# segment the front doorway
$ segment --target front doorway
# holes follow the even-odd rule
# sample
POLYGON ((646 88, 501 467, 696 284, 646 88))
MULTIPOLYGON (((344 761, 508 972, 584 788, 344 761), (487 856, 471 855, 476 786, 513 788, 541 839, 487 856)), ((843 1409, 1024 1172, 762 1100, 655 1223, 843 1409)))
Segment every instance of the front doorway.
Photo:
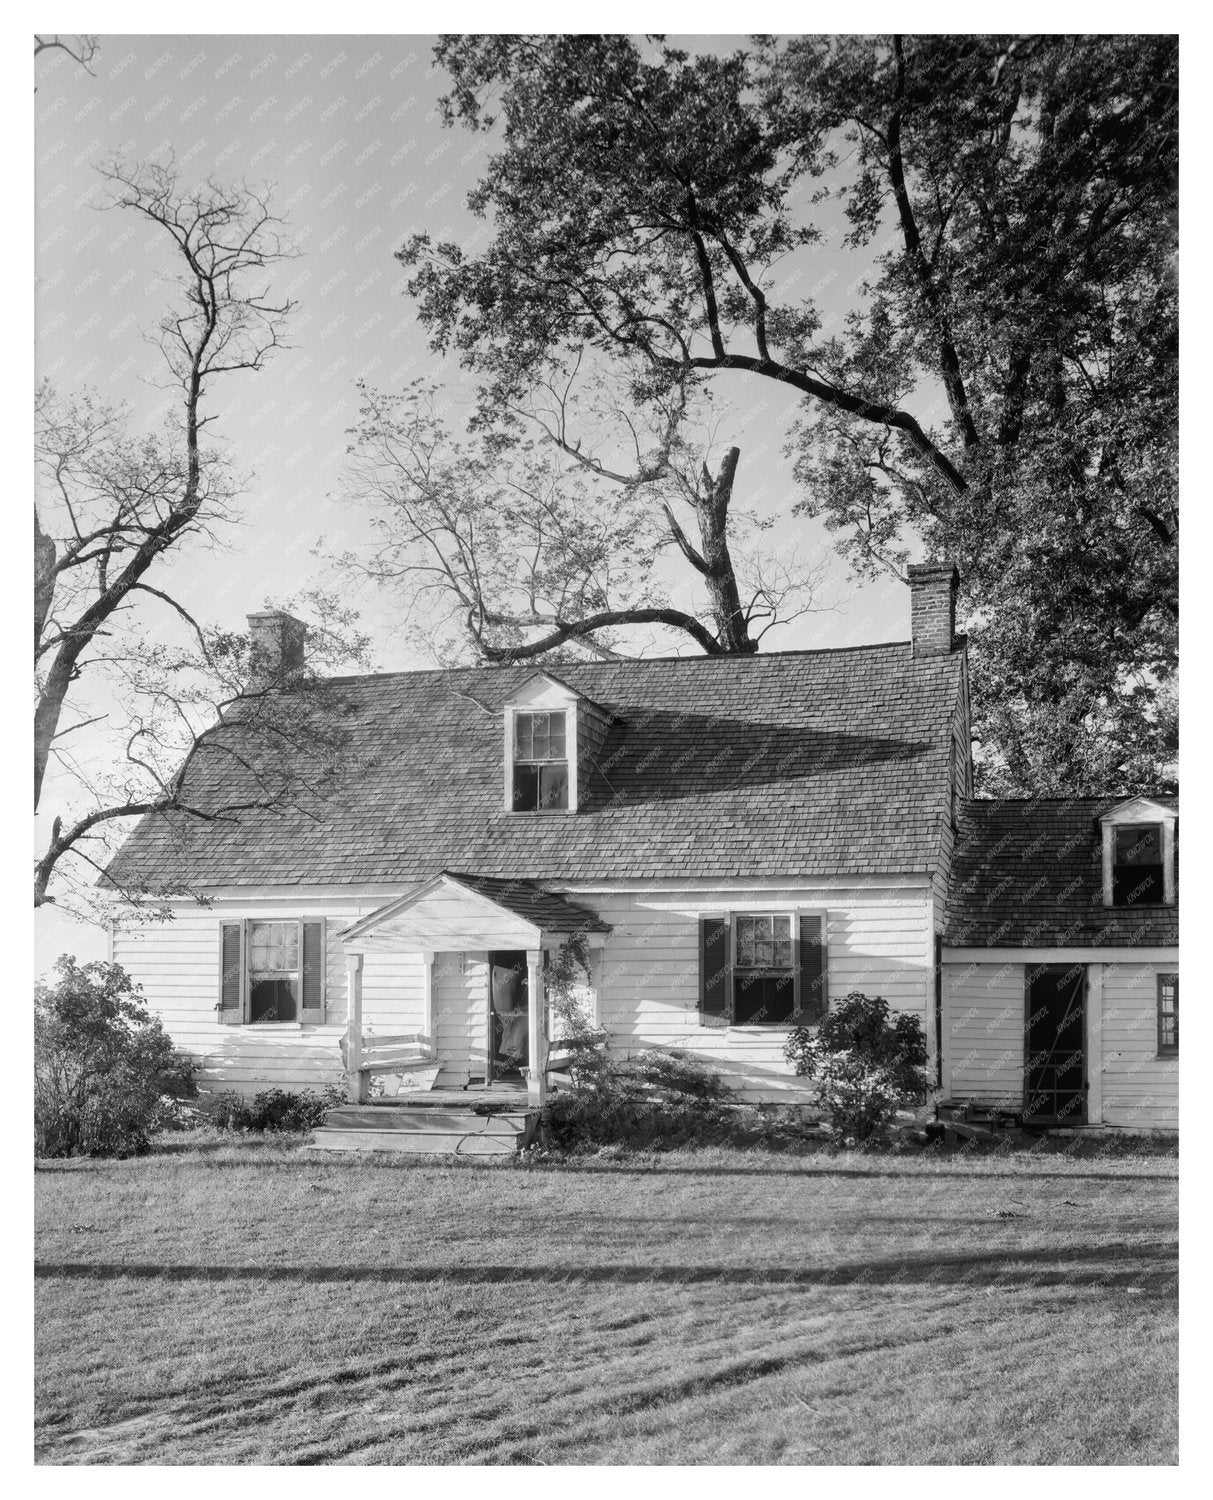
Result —
POLYGON ((529 994, 527 956, 525 950, 491 951, 488 956, 488 999, 489 1013, 486 1082, 502 1079, 522 1079, 528 1066, 529 1026, 529 994))
POLYGON ((1025 1079, 1024 1118, 1027 1122, 1056 1125, 1083 1125, 1086 1119, 1085 1012, 1086 967, 1080 964, 1067 966, 1043 965, 1029 967, 1026 972, 1025 1079))

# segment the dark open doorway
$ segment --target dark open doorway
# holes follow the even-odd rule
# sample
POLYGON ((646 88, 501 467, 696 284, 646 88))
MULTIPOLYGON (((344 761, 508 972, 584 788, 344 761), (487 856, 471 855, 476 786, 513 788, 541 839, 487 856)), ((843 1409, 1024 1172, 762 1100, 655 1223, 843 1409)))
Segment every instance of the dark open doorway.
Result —
POLYGON ((1086 1118, 1085 1043, 1085 1008, 1086 966, 1077 964, 1068 966, 1044 965, 1028 967, 1026 976, 1025 1077, 1024 1120, 1035 1123, 1058 1125, 1082 1125, 1086 1118))
POLYGON ((491 1082, 497 1079, 521 1079, 528 1065, 529 997, 527 958, 525 951, 491 951, 488 956, 489 978, 489 1007, 486 1081, 491 1082))

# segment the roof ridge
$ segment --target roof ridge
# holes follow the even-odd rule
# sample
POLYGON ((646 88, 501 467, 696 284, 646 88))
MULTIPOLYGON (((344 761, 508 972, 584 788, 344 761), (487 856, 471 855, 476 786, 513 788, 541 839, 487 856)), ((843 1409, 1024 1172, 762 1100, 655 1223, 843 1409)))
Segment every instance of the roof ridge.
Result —
MULTIPOLYGON (((502 673, 508 670, 527 668, 556 676, 563 670, 599 669, 666 664, 686 664, 740 662, 766 662, 797 657, 815 657, 853 652, 888 650, 912 645, 909 639, 849 646, 795 649, 741 654, 733 652, 715 654, 699 653, 685 656, 635 657, 580 662, 562 662, 549 667, 542 666, 542 657, 501 664, 464 664, 448 667, 405 669, 359 674, 346 674, 322 679, 324 683, 368 682, 400 677, 445 676, 455 673, 502 673)), ((953 652, 944 657, 930 659, 948 659, 960 653, 953 652)))
POLYGON ((1178 800, 1179 793, 1174 791, 1153 791, 1125 794, 1115 793, 1089 794, 1064 796, 982 797, 969 797, 961 800, 964 807, 991 807, 1004 805, 1071 804, 1082 802, 1124 802, 1142 798, 1154 799, 1167 798, 1178 800))

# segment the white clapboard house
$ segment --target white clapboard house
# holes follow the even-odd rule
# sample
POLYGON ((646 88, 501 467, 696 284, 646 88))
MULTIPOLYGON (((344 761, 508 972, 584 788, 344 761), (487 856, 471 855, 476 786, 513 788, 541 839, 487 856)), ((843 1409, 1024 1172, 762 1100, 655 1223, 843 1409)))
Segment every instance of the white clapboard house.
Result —
MULTIPOLYGON (((583 998, 621 1056, 658 1046, 710 1060, 751 1100, 797 1099, 805 1090, 782 1056, 789 1027, 817 1021, 832 1000, 859 989, 921 1017, 944 1100, 1007 1109, 1043 1124, 1174 1128, 1178 1034, 1175 802, 1167 798, 1020 803, 973 800, 966 650, 955 634, 956 569, 946 564, 912 568, 912 641, 841 650, 424 671, 332 679, 347 724, 349 773, 336 794, 207 822, 185 814, 145 818, 111 867, 115 879, 170 895, 174 921, 115 924, 111 955, 132 974, 180 1048, 198 1057, 204 1088, 314 1087, 347 1075, 363 1101, 511 1089, 529 1112, 542 1103, 560 1057, 544 985, 558 950, 575 935, 589 961, 583 998)), ((289 672, 305 649, 299 623, 274 612, 250 620, 262 664, 289 672)), ((184 772, 192 806, 230 798, 231 760, 201 748, 184 772)))

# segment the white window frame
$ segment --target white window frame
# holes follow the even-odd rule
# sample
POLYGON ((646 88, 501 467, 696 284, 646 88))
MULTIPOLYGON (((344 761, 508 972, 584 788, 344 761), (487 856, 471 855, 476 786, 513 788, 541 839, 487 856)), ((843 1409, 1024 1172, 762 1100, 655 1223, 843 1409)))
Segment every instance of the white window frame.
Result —
POLYGON ((505 780, 504 791, 504 810, 517 817, 558 816, 575 813, 578 805, 578 760, 579 732, 577 706, 575 700, 549 698, 547 694, 533 702, 508 705, 504 716, 505 743, 504 748, 505 780), (564 713, 565 721, 565 749, 568 783, 568 805, 564 808, 536 809, 527 810, 515 809, 513 804, 515 724, 518 714, 553 713, 564 713))
POLYGON ((799 911, 772 908, 760 910, 736 910, 728 913, 730 928, 730 964, 729 983, 730 1026, 746 1030, 752 1028, 789 1028, 797 1024, 793 1019, 773 1021, 736 1021, 736 979, 739 974, 778 974, 787 972, 779 968, 759 969, 739 965, 738 920, 767 917, 788 919, 791 939, 793 994, 793 1017, 800 1012, 801 982, 799 911))
POLYGON ((1156 991, 1156 1059, 1163 1060, 1178 1058, 1179 1052, 1179 976, 1178 969, 1160 971, 1155 975, 1156 991), (1176 1040, 1174 1047, 1163 1047, 1163 985, 1168 981, 1174 981, 1174 1016, 1176 1040))
POLYGON ((1164 808, 1144 801, 1140 811, 1118 817, 1115 811, 1101 820, 1102 850, 1102 903, 1105 908, 1120 910, 1160 910, 1159 902, 1132 907, 1116 906, 1114 900, 1114 879, 1116 834, 1118 829, 1161 827, 1161 845, 1164 889, 1162 907, 1174 906, 1176 902, 1176 815, 1164 808))

